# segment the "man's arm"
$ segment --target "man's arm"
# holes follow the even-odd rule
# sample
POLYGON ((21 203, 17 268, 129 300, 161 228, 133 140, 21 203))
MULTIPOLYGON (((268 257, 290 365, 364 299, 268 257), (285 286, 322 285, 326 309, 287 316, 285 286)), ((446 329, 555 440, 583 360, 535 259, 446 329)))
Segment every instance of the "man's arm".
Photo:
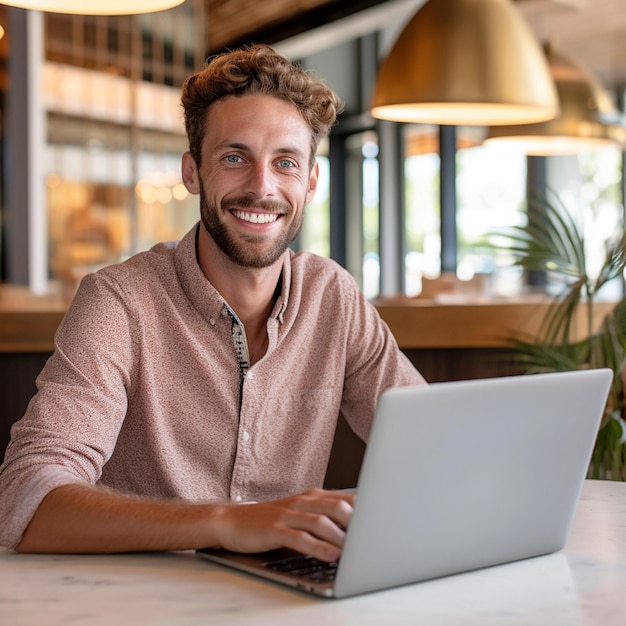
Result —
POLYGON ((334 561, 339 557, 346 527, 351 516, 354 495, 315 489, 302 494, 266 503, 243 504, 193 503, 138 498, 84 485, 73 484, 60 487, 49 493, 41 503, 16 549, 20 552, 65 553, 99 553, 178 550, 217 546, 240 552, 259 552, 281 547, 287 547, 327 561, 334 561))

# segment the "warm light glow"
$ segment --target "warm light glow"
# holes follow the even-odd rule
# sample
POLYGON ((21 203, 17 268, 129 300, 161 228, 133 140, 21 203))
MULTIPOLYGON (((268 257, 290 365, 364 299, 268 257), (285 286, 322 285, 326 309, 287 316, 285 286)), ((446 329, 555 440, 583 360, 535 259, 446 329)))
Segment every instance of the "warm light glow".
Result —
POLYGON ((373 108, 371 112, 374 117, 398 122, 419 123, 426 123, 444 125, 485 126, 483 125, 512 124, 511 120, 518 120, 522 119, 527 123, 546 120, 546 114, 544 110, 521 105, 482 102, 460 101, 458 102, 437 102, 390 105, 373 108))
POLYGON ((174 199, 181 201, 187 198, 189 194, 183 183, 180 180, 180 174, 173 172, 162 172, 154 171, 146 178, 141 179, 136 183, 135 191, 140 200, 147 204, 153 204, 157 203, 167 205, 174 199))
MULTIPOLYGON (((409 157, 427 154, 438 154, 440 151, 440 134, 437 126, 420 124, 407 127, 407 131, 405 137, 405 157, 409 157)), ((472 148, 481 145, 484 139, 484 128, 474 128, 466 127, 462 133, 458 133, 456 137, 456 150, 472 148)))
POLYGON ((372 116, 393 121, 457 125, 483 125, 533 123, 553 118, 558 112, 558 101, 555 87, 542 49, 511 0, 427 0, 401 33, 379 70, 372 106, 372 116))
POLYGON ((139 195, 142 201, 147 204, 154 204, 157 200, 157 191, 155 187, 151 186, 146 186, 141 188, 139 195))
POLYGON ((168 204, 172 199, 172 189, 166 186, 163 186, 156 189, 156 201, 161 204, 168 204))
POLYGON ((183 183, 179 183, 175 185, 172 191, 173 197, 177 200, 181 201, 186 199, 190 193, 188 191, 183 183))
POLYGON ((58 13, 92 15, 123 15, 156 12, 181 5, 185 0, 7 0, 3 0, 2 4, 15 7, 27 9, 58 13))
POLYGON ((527 155, 532 156, 548 156, 571 155, 587 151, 594 151, 614 144, 609 138, 580 138, 561 136, 521 135, 519 136, 505 136, 497 138, 493 137, 488 138, 485 142, 487 144, 499 144, 508 143, 516 146, 527 155))
POLYGON ((517 146, 527 154, 533 156, 549 156, 574 154, 585 151, 592 151, 616 144, 624 144, 626 136, 626 129, 618 124, 618 114, 609 96, 594 78, 557 53, 548 45, 545 49, 551 73, 555 81, 560 105, 560 114, 552 120, 540 123, 527 125, 496 126, 490 128, 485 144, 505 143, 517 146))
POLYGON ((0 25, 0 39, 2 39, 4 37, 5 33, 5 29, 0 25))

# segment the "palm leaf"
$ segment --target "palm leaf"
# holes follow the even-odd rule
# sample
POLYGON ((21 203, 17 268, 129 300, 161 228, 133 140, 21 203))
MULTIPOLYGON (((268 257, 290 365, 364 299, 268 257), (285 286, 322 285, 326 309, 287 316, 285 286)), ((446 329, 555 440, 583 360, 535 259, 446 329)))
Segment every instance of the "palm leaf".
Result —
POLYGON ((520 339, 512 339, 511 343, 516 352, 516 361, 523 366, 526 373, 543 373, 559 371, 569 371, 579 369, 581 361, 585 359, 589 351, 589 345, 587 341, 563 345, 544 345, 520 339))
POLYGON ((610 242, 607 245, 604 263, 592 288, 594 293, 598 291, 605 283, 623 274, 626 264, 626 230, 621 237, 610 242))
POLYGON ((561 343, 568 343, 572 335, 572 326, 574 322, 576 312, 583 297, 583 289, 584 285, 581 281, 577 281, 559 296, 555 298, 542 324, 540 331, 540 338, 543 343, 550 345, 561 343))
POLYGON ((535 199, 529 202, 526 224, 514 226, 500 234, 505 236, 507 240, 506 249, 515 254, 517 264, 527 269, 553 272, 573 278, 575 282, 586 277, 584 240, 575 222, 564 207, 535 199))
POLYGON ((619 335, 623 345, 626 345, 626 298, 624 298, 617 303, 612 312, 611 317, 612 322, 615 328, 615 330, 619 335))
POLYGON ((591 278, 586 267, 585 240, 581 229, 567 210, 555 197, 549 199, 536 194, 528 205, 527 222, 498 234, 506 237, 507 244, 491 246, 505 248, 515 256, 515 264, 528 270, 547 271, 563 280, 562 291, 555 296, 536 337, 528 339, 511 338, 517 363, 528 373, 536 373, 573 370, 591 367, 607 367, 615 372, 605 412, 595 445, 589 472, 590 477, 626 480, 626 404, 623 374, 626 361, 626 298, 617 304, 612 313, 604 319, 599 331, 593 332, 593 298, 602 286, 623 274, 626 267, 626 231, 606 244, 605 258, 596 278, 591 278), (572 341, 576 315, 585 315, 584 303, 587 307, 587 331, 584 340, 572 341))
POLYGON ((579 228, 568 210, 557 199, 554 203, 537 194, 529 199, 527 232, 539 242, 541 242, 546 252, 552 252, 555 262, 575 268, 579 276, 585 275, 586 268, 584 239, 579 228))
POLYGON ((626 430, 626 425, 619 414, 608 414, 599 431, 593 453, 589 476, 591 478, 605 478, 609 477, 614 480, 626 480, 625 470, 626 466, 626 446, 623 441, 626 430))

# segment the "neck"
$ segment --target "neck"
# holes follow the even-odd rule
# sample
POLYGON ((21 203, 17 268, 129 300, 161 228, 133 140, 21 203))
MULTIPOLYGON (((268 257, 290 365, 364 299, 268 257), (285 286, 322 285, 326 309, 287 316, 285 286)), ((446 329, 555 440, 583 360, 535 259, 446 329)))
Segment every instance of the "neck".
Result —
POLYGON ((275 293, 282 270, 282 257, 272 266, 265 268, 247 268, 232 262, 219 248, 204 228, 200 225, 198 244, 198 262, 205 276, 224 298, 244 325, 249 342, 253 342, 259 334, 265 334, 267 321, 275 302, 275 293))

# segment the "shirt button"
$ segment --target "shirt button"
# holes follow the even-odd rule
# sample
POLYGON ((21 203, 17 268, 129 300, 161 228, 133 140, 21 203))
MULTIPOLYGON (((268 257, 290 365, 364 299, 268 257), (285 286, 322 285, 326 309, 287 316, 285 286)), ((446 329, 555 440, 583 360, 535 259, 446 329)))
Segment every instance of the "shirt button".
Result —
POLYGON ((244 431, 243 434, 243 438, 244 442, 248 442, 250 438, 250 435, 248 431, 244 431))
POLYGON ((241 495, 237 495, 235 499, 238 502, 242 502, 243 499, 241 495))
POLYGON ((248 370, 246 374, 246 378, 251 379, 255 378, 254 377, 253 373, 249 370, 248 370))
POLYGON ((211 317, 209 320, 209 322, 211 326, 215 326, 216 322, 216 320, 215 319, 211 317))

